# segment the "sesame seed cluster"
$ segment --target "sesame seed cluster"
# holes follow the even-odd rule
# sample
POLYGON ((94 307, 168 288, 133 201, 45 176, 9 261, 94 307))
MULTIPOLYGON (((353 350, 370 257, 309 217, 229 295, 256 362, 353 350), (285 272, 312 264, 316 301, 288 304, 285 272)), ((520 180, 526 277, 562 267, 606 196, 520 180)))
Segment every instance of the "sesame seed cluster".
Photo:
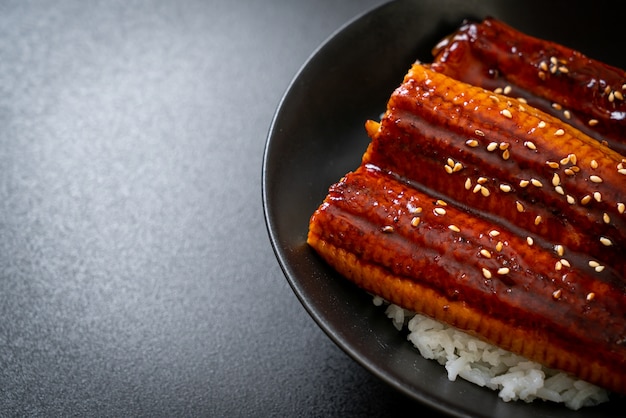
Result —
MULTIPOLYGON (((603 183, 603 178, 594 172, 601 168, 597 159, 589 159, 587 163, 588 167, 581 168, 576 152, 564 154, 558 161, 545 160, 545 164, 552 172, 552 177, 549 184, 557 194, 563 196, 567 203, 571 205, 579 204, 585 206, 593 202, 602 203, 602 191, 593 189, 593 185, 603 183), (584 175, 582 180, 588 182, 591 187, 589 191, 578 199, 565 191, 560 176, 574 177, 584 175)), ((482 144, 488 153, 499 152, 503 161, 511 159, 511 143, 490 141, 484 131, 480 129, 474 129, 475 137, 466 140, 465 145, 470 148, 478 148, 482 144)), ((464 182, 465 190, 488 197, 492 194, 488 184, 490 178, 483 176, 472 177, 467 176, 464 182)), ((561 128, 547 130, 547 123, 541 119, 536 123, 536 128, 544 131, 542 135, 549 138, 550 136, 561 137, 565 135, 565 130, 561 128)), ((465 168, 463 163, 448 157, 444 165, 444 169, 447 174, 453 174, 461 171, 465 168)), ((544 188, 544 183, 536 178, 520 178, 516 185, 523 189, 529 187, 544 188)), ((507 107, 498 112, 507 119, 513 119, 513 114, 510 109, 515 107, 510 99, 506 99, 507 107)), ((504 182, 499 182, 496 186, 501 193, 515 193, 514 185, 504 182)), ((522 140, 523 147, 537 155, 541 153, 536 144, 531 140, 522 140)), ((615 163, 615 169, 619 175, 626 176, 626 159, 622 158, 619 162, 615 163)), ((613 240, 609 237, 600 234, 597 239, 602 245, 608 247, 613 245, 613 240)), ((594 260, 589 260, 589 266, 599 273, 603 271, 605 266, 594 260)), ((514 209, 523 214, 527 210, 526 204, 516 199, 514 209)), ((499 87, 494 90, 495 94, 511 94, 512 86, 508 85, 503 88, 499 87)), ((560 271, 565 266, 570 268, 570 264, 565 258, 556 262, 555 270, 560 271)), ((616 211, 620 215, 624 215, 626 204, 618 200, 615 204, 616 211)), ((517 98, 517 112, 526 112, 527 108, 521 104, 526 102, 524 98, 517 98)), ((611 224, 611 214, 602 211, 601 218, 605 224, 611 224)), ((542 214, 536 214, 534 220, 534 225, 540 225, 544 219, 542 214)), ((563 256, 563 245, 555 244, 559 256, 563 256)), ((494 95, 488 97, 499 104, 502 98, 494 95)), ((532 245, 533 241, 530 236, 527 242, 532 245)), ((551 107, 562 109, 556 103, 551 107)), ((623 96, 619 95, 619 100, 623 100, 623 96)), ((483 273, 490 271, 483 268, 483 273)), ((519 148, 520 152, 524 152, 523 148, 519 148)), ((550 62, 556 62, 555 58, 550 62)))

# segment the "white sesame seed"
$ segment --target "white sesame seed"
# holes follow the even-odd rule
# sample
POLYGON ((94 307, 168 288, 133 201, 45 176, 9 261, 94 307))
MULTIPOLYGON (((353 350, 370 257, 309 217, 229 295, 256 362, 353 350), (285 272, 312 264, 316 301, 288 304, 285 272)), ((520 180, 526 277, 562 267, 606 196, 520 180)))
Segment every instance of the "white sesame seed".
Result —
POLYGON ((607 224, 609 224, 611 220, 609 215, 605 212, 604 214, 603 212, 603 222, 607 224))
POLYGON ((556 271, 560 271, 562 269, 562 265, 561 261, 557 261, 555 264, 555 269, 556 271))
POLYGON ((447 164, 451 167, 453 167, 455 163, 455 161, 451 158, 447 158, 447 164))
POLYGON ((482 186, 481 187, 481 193, 484 197, 488 197, 490 194, 490 192, 486 187, 482 186))
POLYGON ((495 248, 497 252, 501 252, 503 248, 503 244, 504 245, 502 241, 498 241, 498 243, 497 243, 495 248))
POLYGON ((543 186, 543 184, 538 180, 533 178, 532 180, 531 178, 531 184, 534 186, 539 188, 543 186))
POLYGON ((609 238, 605 237, 601 236, 603 237, 600 237, 600 242, 605 246, 609 246, 613 245, 613 243, 609 238))
POLYGON ((581 199, 580 203, 583 205, 584 205, 588 204, 591 201, 592 197, 590 195, 586 195, 581 199))
POLYGON ((560 185, 555 187, 555 190, 558 194, 563 195, 565 194, 563 189, 560 185))
POLYGON ((535 225, 539 225, 542 221, 543 220, 541 216, 539 215, 538 214, 535 218, 535 222, 534 220, 535 225))
POLYGON ((563 256, 564 252, 564 247, 562 245, 558 244, 554 246, 555 251, 559 256, 563 256))
POLYGON ((525 112, 526 110, 526 108, 521 104, 518 105, 518 110, 521 112, 525 112))
POLYGON ((566 267, 571 267, 571 265, 567 259, 562 259, 560 260, 562 265, 566 267))
POLYGON ((500 142, 499 147, 500 150, 505 150, 509 148, 510 144, 506 142, 500 142))
POLYGON ((564 66, 560 66, 558 67, 558 71, 560 71, 560 72, 565 74, 569 72, 568 68, 564 66))
POLYGON ((591 181, 595 183, 602 183, 603 181, 601 177, 594 175, 592 175, 589 177, 590 181, 591 181))
POLYGON ((594 270, 599 273, 603 271, 605 268, 605 266, 603 265, 598 265, 594 270))
POLYGON ((570 155, 569 153, 570 161, 573 165, 577 164, 577 158, 576 154, 572 153, 570 155))
POLYGON ((573 176, 575 175, 575 171, 574 170, 570 168, 566 168, 564 171, 565 174, 569 176, 573 176))
POLYGON ((565 132, 563 129, 559 129, 553 133, 555 134, 553 135, 558 136, 562 136, 566 133, 565 132))
POLYGON ((619 100, 624 100, 624 98, 623 94, 619 91, 617 91, 617 90, 613 92, 614 96, 619 100))
POLYGON ((484 137, 485 135, 486 134, 482 131, 478 129, 476 129, 475 132, 476 135, 479 136, 484 137))
POLYGON ((510 119, 512 116, 511 112, 507 109, 502 109, 500 113, 505 117, 510 119))
POLYGON ((542 120, 540 121, 539 122, 537 126, 539 127, 537 128, 544 128, 546 126, 546 122, 542 120))
POLYGON ((562 294, 562 290, 560 289, 558 289, 552 293, 552 297, 556 300, 560 299, 562 294))
POLYGON ((626 168, 622 169, 620 169, 619 168, 618 173, 622 175, 626 175, 626 168))
POLYGON ((473 139, 470 139, 465 142, 466 144, 467 145, 471 147, 477 147, 479 144, 477 140, 473 139))
POLYGON ((506 96, 507 95, 511 92, 512 88, 510 85, 508 85, 504 87, 503 92, 506 96))
POLYGON ((546 164, 551 168, 555 169, 559 168, 559 164, 557 162, 547 161, 546 160, 546 164))
POLYGON ((558 173, 554 173, 552 180, 552 185, 555 187, 559 185, 560 183, 560 175, 559 177, 558 173))
POLYGON ((414 227, 416 227, 420 224, 421 220, 421 218, 419 217, 413 217, 411 221, 411 225, 414 227))
POLYGON ((387 233, 392 233, 394 230, 393 226, 391 226, 387 225, 382 228, 382 232, 387 233))
POLYGON ((443 201, 445 200, 437 199, 435 203, 438 205, 443 206, 447 206, 447 202, 443 201))
POLYGON ((501 234, 500 233, 500 232, 496 230, 491 230, 489 233, 489 234, 491 237, 495 237, 501 234))
POLYGON ((512 187, 510 185, 506 184, 500 184, 499 186, 500 190, 506 193, 510 192, 512 189, 512 187))
POLYGON ((594 199, 598 202, 602 202, 602 198, 601 193, 596 191, 596 192, 593 193, 593 195, 594 199))
POLYGON ((497 149, 498 145, 496 142, 492 142, 488 144, 487 149, 487 150, 491 152, 497 149))
POLYGON ((494 89, 494 93, 498 94, 502 94, 503 93, 503 89, 501 87, 497 87, 499 88, 494 89))
POLYGON ((527 100, 526 99, 522 97, 518 97, 517 100, 522 103, 527 104, 527 100))
POLYGON ((560 160, 560 164, 562 165, 566 165, 570 163, 570 157, 569 155, 560 160))
POLYGON ((612 90, 609 94, 608 98, 609 102, 613 102, 614 100, 614 93, 612 90))
POLYGON ((563 113, 565 118, 569 120, 570 118, 571 120, 571 114, 569 110, 565 110, 563 113))
POLYGON ((593 127, 594 126, 598 124, 600 122, 596 119, 591 119, 588 121, 588 125, 593 127))
POLYGON ((433 210, 434 214, 438 216, 442 216, 446 214, 446 210, 445 209, 441 207, 438 207, 433 210))
POLYGON ((552 103, 551 107, 555 109, 556 110, 561 110, 562 108, 562 106, 558 103, 552 103))
POLYGON ((449 225, 448 228, 449 229, 453 231, 454 232, 460 232, 460 228, 455 225, 449 225))
POLYGON ((520 212, 524 212, 524 207, 521 202, 517 201, 516 202, 516 207, 519 213, 520 212))
POLYGON ((445 170, 447 174, 452 174, 453 172, 453 168, 448 165, 444 165, 444 170, 445 170))
POLYGON ((566 198, 567 202, 571 205, 575 204, 576 202, 575 198, 573 196, 569 195, 567 195, 566 198))
POLYGON ((491 272, 487 269, 486 268, 482 268, 482 272, 484 277, 488 279, 490 279, 492 276, 491 272))
POLYGON ((589 266, 593 268, 597 268, 596 267, 600 266, 600 264, 598 262, 594 260, 590 260, 588 263, 589 266))
POLYGON ((596 160, 595 159, 590 161, 590 165, 592 169, 596 169, 598 168, 598 164, 596 160))
POLYGON ((588 301, 592 301, 595 297, 595 293, 591 292, 587 294, 586 299, 588 301))
POLYGON ((480 184, 476 184, 473 189, 473 193, 479 193, 477 192, 481 191, 482 187, 480 184))
POLYGON ((481 249, 480 252, 481 255, 486 258, 491 258, 492 256, 491 252, 485 249, 481 249))
POLYGON ((502 158, 505 160, 508 160, 510 157, 510 151, 507 149, 506 148, 502 154, 502 158))
POLYGON ((548 68, 549 70, 547 63, 545 61, 541 61, 543 62, 540 62, 539 67, 541 69, 544 71, 548 71, 548 68))
POLYGON ((504 275, 509 274, 510 270, 510 269, 506 267, 502 267, 497 270, 497 273, 500 275, 504 275))
POLYGON ((531 141, 525 141, 523 145, 532 150, 536 150, 536 145, 531 141))
POLYGON ((482 176, 477 179, 477 183, 483 185, 481 184, 485 184, 488 180, 486 177, 482 177, 482 176))
POLYGON ((523 188, 527 187, 530 183, 528 180, 522 179, 521 181, 520 179, 519 186, 523 188))
POLYGON ((622 214, 626 211, 626 204, 620 202, 618 203, 617 204, 618 211, 621 215, 622 214))
POLYGON ((489 98, 493 100, 494 102, 498 102, 500 101, 498 97, 494 95, 490 95, 489 98))
POLYGON ((472 184, 471 179, 468 177, 465 182, 465 186, 464 184, 466 190, 469 190, 471 188, 472 184))
POLYGON ((534 244, 534 241, 532 237, 527 237, 526 240, 528 245, 531 246, 534 244))

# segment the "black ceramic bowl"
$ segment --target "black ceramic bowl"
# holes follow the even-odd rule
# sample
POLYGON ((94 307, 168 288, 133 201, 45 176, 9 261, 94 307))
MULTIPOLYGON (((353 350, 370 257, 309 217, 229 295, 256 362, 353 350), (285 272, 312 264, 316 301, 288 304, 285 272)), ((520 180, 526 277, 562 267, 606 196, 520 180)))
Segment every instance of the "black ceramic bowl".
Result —
POLYGON ((559 42, 619 67, 626 68, 626 34, 622 20, 626 10, 626 3, 603 1, 586 2, 560 1, 527 1, 416 0, 391 2, 352 21, 339 30, 312 55, 290 85, 277 111, 270 130, 265 152, 263 170, 263 191, 264 207, 270 238, 279 262, 294 292, 311 316, 333 341, 364 367, 401 392, 442 412, 457 416, 514 417, 595 417, 618 416, 616 410, 626 411, 624 400, 614 400, 602 406, 571 411, 560 405, 546 403, 502 402, 496 393, 460 380, 450 382, 443 367, 434 362, 423 359, 402 334, 396 331, 381 309, 374 306, 371 297, 328 268, 305 243, 309 218, 324 198, 330 185, 358 166, 369 141, 363 123, 369 118, 377 119, 384 110, 387 99, 416 58, 426 62, 431 61, 430 49, 444 36, 452 31, 466 18, 480 19, 490 14, 527 33, 559 42))

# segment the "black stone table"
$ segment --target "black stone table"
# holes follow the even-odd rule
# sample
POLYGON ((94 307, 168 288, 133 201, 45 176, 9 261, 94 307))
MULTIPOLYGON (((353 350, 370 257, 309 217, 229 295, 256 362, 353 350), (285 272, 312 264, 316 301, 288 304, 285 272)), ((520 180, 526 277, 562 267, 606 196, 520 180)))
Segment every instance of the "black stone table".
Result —
POLYGON ((287 283, 271 249, 263 217, 261 197, 261 166, 266 135, 274 112, 292 77, 317 46, 348 20, 384 2, 378 0, 163 1, 9 1, 0 3, 0 416, 388 416, 413 407, 418 415, 428 412, 369 373, 338 348, 309 317, 287 283))

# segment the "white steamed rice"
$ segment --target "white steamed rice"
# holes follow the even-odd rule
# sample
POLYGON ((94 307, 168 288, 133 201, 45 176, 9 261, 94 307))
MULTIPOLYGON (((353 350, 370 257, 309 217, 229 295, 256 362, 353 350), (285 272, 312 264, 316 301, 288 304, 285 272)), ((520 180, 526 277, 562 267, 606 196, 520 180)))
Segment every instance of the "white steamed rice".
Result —
POLYGON ((390 304, 378 296, 374 296, 374 304, 378 306, 387 304, 386 314, 392 321, 397 330, 408 329, 408 338, 424 358, 435 360, 446 367, 449 379, 453 381, 460 377, 475 384, 497 391, 500 398, 506 402, 517 400, 531 402, 536 399, 561 403, 571 409, 576 410, 582 407, 596 405, 608 401, 608 392, 601 388, 561 372, 549 369, 535 362, 501 349, 428 317, 404 309, 394 304, 390 304))

